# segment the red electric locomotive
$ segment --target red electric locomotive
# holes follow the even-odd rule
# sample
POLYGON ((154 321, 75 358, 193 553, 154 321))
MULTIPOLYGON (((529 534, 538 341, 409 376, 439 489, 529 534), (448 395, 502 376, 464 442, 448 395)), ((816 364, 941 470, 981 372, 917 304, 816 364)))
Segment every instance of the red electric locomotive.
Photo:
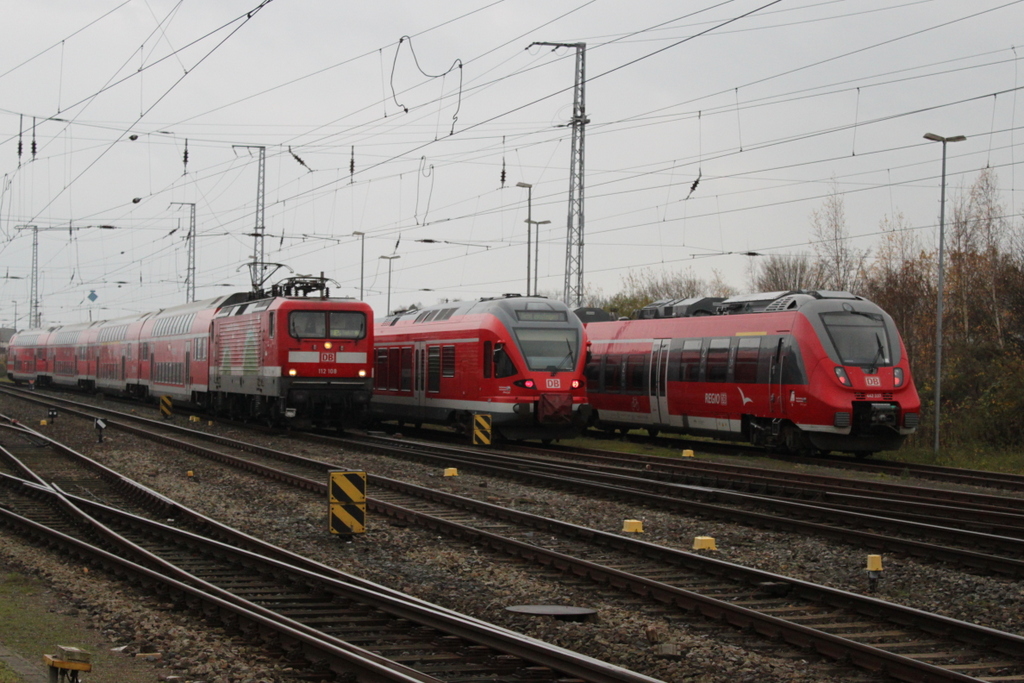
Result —
POLYGON ((578 435, 590 417, 583 380, 584 327, 563 303, 539 297, 506 296, 499 298, 442 304, 389 316, 376 326, 375 387, 370 413, 377 419, 412 424, 441 424, 472 432, 474 415, 490 415, 493 432, 507 439, 560 439, 578 435))
POLYGON ((242 419, 339 426, 358 417, 372 394, 372 331, 369 324, 373 313, 367 304, 349 299, 328 298, 326 288, 320 297, 297 296, 310 291, 311 283, 301 278, 273 289, 270 296, 256 297, 243 292, 127 318, 20 332, 10 342, 9 378, 16 383, 35 382, 40 386, 70 386, 137 398, 168 396, 175 402, 242 419))
POLYGON ((906 351, 891 317, 870 301, 845 292, 803 291, 661 302, 641 310, 640 319, 587 324, 590 352, 585 373, 596 426, 606 429, 646 428, 652 433, 662 430, 751 443, 794 453, 841 451, 864 457, 876 451, 896 449, 918 426, 920 401, 910 374, 906 351))

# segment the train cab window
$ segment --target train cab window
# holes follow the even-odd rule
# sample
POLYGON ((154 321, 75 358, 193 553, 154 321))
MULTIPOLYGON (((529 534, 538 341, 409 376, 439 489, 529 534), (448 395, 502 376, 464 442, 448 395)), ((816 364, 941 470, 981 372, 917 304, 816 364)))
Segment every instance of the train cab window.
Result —
POLYGON ((508 353, 502 346, 498 346, 495 350, 493 355, 494 363, 494 378, 500 378, 510 377, 516 375, 518 371, 508 353))
POLYGON ((579 337, 576 329, 563 327, 556 328, 519 328, 514 330, 529 369, 534 371, 571 370, 575 367, 579 349, 579 337))
POLYGON ((330 311, 329 316, 329 336, 333 339, 345 339, 356 340, 364 338, 366 334, 366 315, 360 311, 330 311))
POLYGON ((734 381, 738 383, 757 383, 759 354, 761 343, 760 337, 745 337, 739 339, 736 355, 734 371, 734 381))
POLYGON ((727 381, 730 350, 730 339, 726 338, 724 339, 711 339, 709 344, 706 365, 706 373, 705 377, 707 382, 723 382, 727 381))
POLYGON ((442 357, 441 362, 442 372, 442 376, 450 378, 455 377, 456 371, 456 347, 453 345, 444 345, 442 348, 442 357))
POLYGON ((821 317, 832 343, 839 355, 839 360, 842 365, 873 366, 887 366, 892 365, 891 347, 882 316, 877 314, 860 313, 853 311, 822 313, 821 317))
POLYGON ((622 381, 621 377, 622 371, 621 355, 608 355, 605 360, 604 379, 605 393, 620 393, 622 386, 622 381))
POLYGON ((276 330, 276 311, 271 311, 268 318, 269 332, 269 338, 274 338, 276 330))
POLYGON ((323 338, 327 336, 326 331, 326 317, 322 311, 295 311, 290 313, 289 318, 289 331, 291 336, 297 339, 314 338, 323 338))

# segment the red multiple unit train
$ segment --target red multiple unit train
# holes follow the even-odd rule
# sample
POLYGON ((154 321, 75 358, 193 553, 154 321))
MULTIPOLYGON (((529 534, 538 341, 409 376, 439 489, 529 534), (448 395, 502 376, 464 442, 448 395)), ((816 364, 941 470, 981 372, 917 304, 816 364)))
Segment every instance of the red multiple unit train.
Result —
POLYGON ((845 292, 775 292, 724 299, 695 299, 659 302, 641 311, 640 319, 587 324, 590 350, 586 367, 588 394, 596 425, 605 429, 645 428, 654 433, 661 430, 739 441, 795 453, 840 451, 865 456, 877 451, 896 449, 918 426, 920 401, 912 380, 906 351, 891 317, 870 301, 845 292))
POLYGON ((368 304, 350 299, 329 298, 325 288, 321 297, 297 296, 297 292, 310 292, 309 282, 275 289, 270 296, 255 298, 243 292, 127 318, 22 331, 11 339, 8 355, 8 376, 13 382, 72 387, 138 398, 169 396, 174 401, 234 417, 277 423, 313 424, 339 426, 358 417, 372 394, 372 312, 368 304))
POLYGON ((375 329, 375 391, 371 406, 372 418, 410 424, 428 423, 449 425, 468 431, 473 428, 474 415, 490 415, 493 432, 507 439, 558 439, 578 435, 590 417, 583 377, 585 340, 583 324, 563 303, 539 297, 505 296, 498 298, 443 304, 388 316, 375 329))

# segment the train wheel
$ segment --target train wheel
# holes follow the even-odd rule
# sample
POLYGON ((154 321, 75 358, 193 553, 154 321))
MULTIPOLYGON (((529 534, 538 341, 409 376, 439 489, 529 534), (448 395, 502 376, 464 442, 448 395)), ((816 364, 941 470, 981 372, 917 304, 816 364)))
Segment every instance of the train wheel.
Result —
POLYGON ((646 430, 651 438, 654 438, 658 436, 659 432, 660 431, 656 428, 647 428, 647 430, 646 430))
POLYGON ((783 432, 783 442, 785 451, 791 454, 801 456, 809 456, 815 454, 815 449, 812 448, 806 437, 799 429, 792 425, 785 425, 783 432))

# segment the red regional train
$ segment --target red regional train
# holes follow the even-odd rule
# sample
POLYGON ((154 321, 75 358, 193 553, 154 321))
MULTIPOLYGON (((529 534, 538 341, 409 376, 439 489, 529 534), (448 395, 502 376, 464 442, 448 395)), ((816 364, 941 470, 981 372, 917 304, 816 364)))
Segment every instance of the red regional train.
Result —
POLYGON ((357 419, 372 395, 372 311, 367 304, 350 299, 319 297, 294 296, 310 290, 301 285, 275 287, 270 296, 256 298, 246 293, 238 293, 120 319, 21 331, 11 339, 8 354, 8 377, 17 384, 33 382, 38 386, 72 387, 145 400, 166 395, 178 403, 237 418, 282 423, 336 426, 357 419))
POLYGON ((655 435, 660 430, 745 442, 791 453, 848 452, 863 457, 877 451, 897 449, 919 424, 920 401, 911 376, 906 351, 891 317, 870 301, 845 292, 801 291, 658 302, 640 311, 640 319, 589 323, 586 327, 591 349, 586 368, 588 394, 596 426, 607 430, 645 428, 655 435))
POLYGON ((550 440, 577 436, 588 421, 589 411, 583 379, 585 332, 582 323, 563 303, 540 297, 511 296, 443 304, 388 316, 375 327, 375 388, 370 411, 373 419, 418 425, 423 423, 449 425, 471 434, 475 414, 490 415, 493 433, 508 440, 531 439, 550 440))

